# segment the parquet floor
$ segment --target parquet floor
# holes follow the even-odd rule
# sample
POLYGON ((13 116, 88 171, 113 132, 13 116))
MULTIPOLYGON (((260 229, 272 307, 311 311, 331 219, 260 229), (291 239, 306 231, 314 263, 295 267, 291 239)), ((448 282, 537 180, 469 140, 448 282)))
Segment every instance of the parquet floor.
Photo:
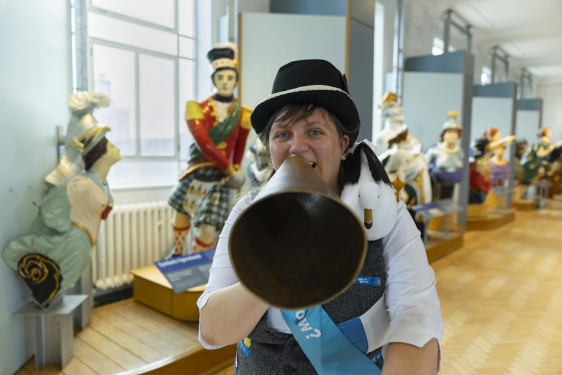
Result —
POLYGON ((562 210, 535 210, 518 213, 515 221, 501 228, 490 231, 465 233, 465 244, 460 250, 432 263, 437 279, 437 288, 441 301, 445 327, 443 350, 442 375, 508 375, 525 374, 562 375, 562 210))
POLYGON ((122 302, 94 309, 91 318, 91 325, 76 335, 74 339, 74 357, 62 371, 58 365, 47 365, 39 370, 34 369, 35 364, 33 359, 14 375, 104 375, 124 373, 141 373, 147 371, 159 363, 163 364, 202 348, 197 339, 198 329, 198 323, 185 323, 166 316, 132 300, 122 302))

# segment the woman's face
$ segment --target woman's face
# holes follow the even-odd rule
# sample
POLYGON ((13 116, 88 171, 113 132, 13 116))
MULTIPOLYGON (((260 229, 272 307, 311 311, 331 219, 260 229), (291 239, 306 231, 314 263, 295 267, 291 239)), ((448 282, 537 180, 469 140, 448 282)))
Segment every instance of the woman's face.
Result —
POLYGON ((316 109, 309 117, 291 124, 274 122, 269 133, 270 150, 273 166, 277 170, 288 157, 298 155, 306 158, 314 169, 321 177, 339 195, 338 176, 341 162, 344 158, 344 152, 349 144, 349 136, 340 137, 336 126, 321 109, 316 109))
POLYGON ((232 70, 222 70, 215 73, 213 80, 217 90, 217 93, 222 96, 229 97, 233 94, 234 88, 236 85, 236 73, 232 70))

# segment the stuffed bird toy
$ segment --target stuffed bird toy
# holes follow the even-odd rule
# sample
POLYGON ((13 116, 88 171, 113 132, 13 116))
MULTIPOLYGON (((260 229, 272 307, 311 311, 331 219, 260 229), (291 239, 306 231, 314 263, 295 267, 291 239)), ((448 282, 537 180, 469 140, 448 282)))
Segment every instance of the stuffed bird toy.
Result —
POLYGON ((363 220, 369 242, 382 238, 388 234, 393 227, 396 220, 398 204, 394 189, 384 168, 374 152, 375 146, 370 141, 365 140, 354 145, 345 162, 345 184, 341 196, 342 201, 349 206, 358 217, 363 220))

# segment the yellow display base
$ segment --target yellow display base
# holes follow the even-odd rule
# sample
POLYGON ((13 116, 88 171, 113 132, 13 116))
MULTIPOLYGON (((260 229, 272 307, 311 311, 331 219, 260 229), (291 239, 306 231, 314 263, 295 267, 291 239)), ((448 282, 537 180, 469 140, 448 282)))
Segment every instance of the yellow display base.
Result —
POLYGON ((515 216, 514 210, 510 210, 503 212, 488 212, 487 216, 483 217, 479 216, 467 216, 466 230, 486 230, 495 229, 500 227, 514 220, 515 216))
POLYGON ((428 230, 442 231, 449 230, 453 230, 457 225, 457 212, 434 218, 428 220, 428 230))
POLYGON ((499 209, 505 209, 506 207, 506 197, 504 196, 497 195, 494 191, 490 190, 486 197, 486 199, 484 203, 488 208, 492 210, 499 209))
POLYGON ((155 265, 130 271, 134 275, 133 286, 133 298, 137 301, 176 319, 187 321, 199 321, 199 311, 196 302, 204 290, 204 285, 198 286, 181 293, 175 293, 167 280, 155 265))
POLYGON ((486 218, 488 213, 488 207, 484 204, 468 204, 467 207, 467 217, 470 218, 486 218))
POLYGON ((464 240, 464 236, 463 232, 448 232, 446 236, 444 232, 428 230, 427 234, 429 239, 425 245, 427 257, 429 262, 436 260, 462 247, 464 240))
POLYGON ((536 203, 534 201, 530 200, 524 200, 522 199, 517 202, 513 202, 512 206, 513 206, 514 209, 522 211, 535 209, 538 207, 536 203))

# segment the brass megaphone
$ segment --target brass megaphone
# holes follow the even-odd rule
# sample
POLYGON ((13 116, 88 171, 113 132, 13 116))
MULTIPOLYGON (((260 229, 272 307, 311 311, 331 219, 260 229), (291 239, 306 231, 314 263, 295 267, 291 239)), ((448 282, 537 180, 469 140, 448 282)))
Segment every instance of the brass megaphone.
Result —
POLYGON ((364 263, 367 247, 366 233, 359 219, 340 199, 302 156, 287 158, 271 179, 256 196, 253 202, 239 217, 232 228, 229 245, 232 265, 241 284, 258 297, 272 306, 284 309, 303 309, 327 302, 344 291, 354 282, 364 263))

